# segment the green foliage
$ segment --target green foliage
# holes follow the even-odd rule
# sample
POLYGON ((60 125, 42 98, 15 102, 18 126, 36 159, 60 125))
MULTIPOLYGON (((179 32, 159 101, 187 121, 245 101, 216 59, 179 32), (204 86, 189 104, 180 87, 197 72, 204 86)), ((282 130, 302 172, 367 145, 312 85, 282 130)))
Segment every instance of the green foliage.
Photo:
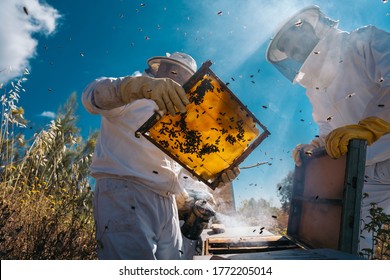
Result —
POLYGON ((369 259, 383 259, 390 260, 390 215, 385 214, 383 208, 379 207, 375 204, 372 204, 370 210, 370 222, 364 225, 364 230, 371 232, 373 237, 372 244, 371 248, 362 248, 361 255, 369 259))
POLYGON ((15 90, 15 85, 12 91, 3 97, 3 111, 10 113, 5 115, 1 128, 0 159, 1 163, 0 182, 0 259, 95 259, 94 223, 92 213, 92 192, 89 180, 89 166, 96 136, 94 133, 84 142, 79 134, 79 130, 76 125, 77 118, 74 113, 77 106, 75 93, 71 96, 65 106, 59 110, 57 118, 31 139, 31 143, 25 141, 24 136, 20 131, 27 124, 22 115, 15 117, 15 112, 23 113, 14 103, 9 101, 15 90))
POLYGON ((286 213, 289 213, 290 206, 291 202, 293 185, 294 176, 294 172, 292 171, 291 170, 281 182, 277 184, 276 189, 277 187, 277 196, 278 196, 282 206, 282 210, 286 213))

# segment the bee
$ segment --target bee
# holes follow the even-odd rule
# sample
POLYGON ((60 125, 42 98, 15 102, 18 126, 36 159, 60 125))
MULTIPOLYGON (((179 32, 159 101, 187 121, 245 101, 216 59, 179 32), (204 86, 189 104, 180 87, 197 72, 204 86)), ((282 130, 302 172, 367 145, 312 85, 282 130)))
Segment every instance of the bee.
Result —
POLYGON ((332 117, 331 115, 326 118, 326 119, 328 122, 332 120, 333 119, 333 115, 332 117))
POLYGON ((305 154, 309 155, 307 156, 312 156, 313 155, 312 151, 305 151, 305 154))
POLYGON ((300 19, 294 23, 296 27, 301 27, 303 25, 303 21, 300 19))

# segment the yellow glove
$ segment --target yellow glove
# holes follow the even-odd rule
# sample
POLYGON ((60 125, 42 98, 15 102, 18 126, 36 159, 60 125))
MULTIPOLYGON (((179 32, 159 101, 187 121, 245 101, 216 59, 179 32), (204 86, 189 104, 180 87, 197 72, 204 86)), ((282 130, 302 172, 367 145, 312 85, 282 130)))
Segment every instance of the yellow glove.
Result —
POLYGON ((325 140, 326 144, 325 146, 327 151, 328 155, 334 158, 338 158, 347 153, 348 148, 348 144, 351 139, 362 139, 367 140, 368 145, 370 145, 376 141, 385 134, 390 133, 390 123, 387 122, 377 117, 369 117, 362 120, 356 125, 347 125, 336 129, 329 133, 325 140))

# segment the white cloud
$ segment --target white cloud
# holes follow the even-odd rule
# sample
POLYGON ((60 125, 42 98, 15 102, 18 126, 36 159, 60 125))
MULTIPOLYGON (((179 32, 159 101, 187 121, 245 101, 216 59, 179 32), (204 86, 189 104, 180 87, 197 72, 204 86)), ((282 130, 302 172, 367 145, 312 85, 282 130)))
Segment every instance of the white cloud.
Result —
POLYGON ((134 72, 131 76, 136 76, 134 77, 141 76, 142 76, 142 73, 138 70, 134 72))
POLYGON ((56 113, 55 113, 51 111, 45 111, 41 113, 40 116, 42 117, 46 117, 51 119, 55 119, 56 117, 56 113))
POLYGON ((37 40, 33 38, 34 33, 42 33, 46 35, 50 35, 55 31, 60 15, 57 10, 45 3, 39 0, 8 0, 4 1, 0 1, 0 83, 3 83, 21 75, 25 68, 29 68, 29 60, 36 54, 37 40))

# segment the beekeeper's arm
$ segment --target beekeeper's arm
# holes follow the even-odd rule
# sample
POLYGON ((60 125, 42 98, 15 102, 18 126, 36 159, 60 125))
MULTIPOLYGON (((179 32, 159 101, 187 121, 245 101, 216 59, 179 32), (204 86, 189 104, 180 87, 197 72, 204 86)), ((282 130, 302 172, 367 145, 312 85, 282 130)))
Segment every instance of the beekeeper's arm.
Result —
MULTIPOLYGON (((88 111, 88 107, 95 106, 100 109, 109 110, 125 105, 134 101, 135 100, 144 98, 154 100, 159 108, 164 114, 168 112, 174 116, 177 112, 185 113, 189 101, 182 86, 171 79, 167 78, 155 78, 144 76, 130 76, 122 78, 102 78, 91 83, 84 92, 83 97, 83 103, 88 111)), ((94 109, 90 108, 92 112, 93 113, 94 109)))
POLYGON ((390 39, 390 34, 373 26, 369 26, 357 31, 369 34, 361 40, 363 40, 359 46, 359 55, 363 57, 365 70, 372 83, 376 85, 378 90, 373 95, 364 113, 364 117, 356 124, 349 125, 342 127, 336 129, 329 134, 326 139, 326 148, 327 152, 331 157, 338 158, 347 152, 348 141, 354 138, 367 140, 368 145, 370 145, 386 134, 390 133, 390 39))

